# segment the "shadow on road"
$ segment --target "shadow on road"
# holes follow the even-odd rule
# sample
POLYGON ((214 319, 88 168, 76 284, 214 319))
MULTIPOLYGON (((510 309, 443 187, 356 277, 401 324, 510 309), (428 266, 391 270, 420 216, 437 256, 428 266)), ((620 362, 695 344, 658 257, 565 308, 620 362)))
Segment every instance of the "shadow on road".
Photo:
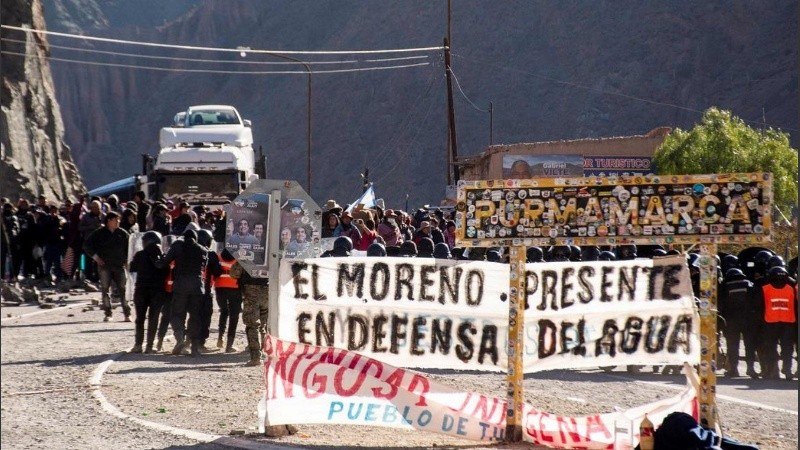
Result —
POLYGON ((81 324, 94 324, 98 321, 89 321, 64 322, 44 323, 38 323, 18 325, 11 324, 5 325, 0 326, 0 328, 25 328, 38 327, 61 326, 81 324))

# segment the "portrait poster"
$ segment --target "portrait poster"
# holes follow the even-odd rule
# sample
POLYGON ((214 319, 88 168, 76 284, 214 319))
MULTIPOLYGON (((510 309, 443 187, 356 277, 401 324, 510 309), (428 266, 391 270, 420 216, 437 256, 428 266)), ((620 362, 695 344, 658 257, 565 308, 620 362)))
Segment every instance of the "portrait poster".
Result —
POLYGON ((315 252, 320 244, 320 231, 315 221, 311 220, 306 200, 296 198, 289 198, 281 207, 280 233, 279 248, 284 258, 303 258, 316 256, 315 252))
POLYGON ((267 249, 267 230, 269 221, 270 205, 270 195, 261 193, 253 193, 245 195, 240 195, 232 204, 227 223, 225 242, 225 247, 237 260, 246 262, 253 265, 265 265, 267 249))
POLYGON ((503 170, 503 179, 525 179, 541 177, 579 177, 583 176, 584 166, 584 159, 582 155, 504 155, 502 164, 503 170))

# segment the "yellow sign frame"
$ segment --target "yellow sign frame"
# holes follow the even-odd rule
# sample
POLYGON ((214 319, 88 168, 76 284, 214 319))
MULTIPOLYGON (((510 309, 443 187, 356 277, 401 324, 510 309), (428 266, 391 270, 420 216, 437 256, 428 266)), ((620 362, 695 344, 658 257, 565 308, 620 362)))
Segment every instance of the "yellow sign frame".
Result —
MULTIPOLYGON (((525 267, 527 247, 556 245, 699 244, 700 287, 698 308, 701 321, 701 354, 698 392, 701 424, 714 428, 718 415, 716 402, 717 316, 717 272, 715 260, 718 243, 762 243, 771 241, 772 174, 763 173, 748 173, 693 175, 658 175, 536 179, 459 181, 457 188, 456 223, 456 245, 464 247, 510 247, 510 292, 524 292, 525 267), (701 211, 712 214, 715 224, 700 215, 700 225, 723 225, 705 231, 699 228, 696 233, 672 234, 637 234, 633 228, 629 235, 570 235, 566 229, 569 224, 569 215, 564 219, 563 211, 569 207, 568 189, 577 198, 582 191, 587 193, 620 189, 616 195, 617 201, 625 201, 619 193, 628 191, 628 199, 645 188, 656 190, 661 201, 648 200, 645 218, 665 218, 667 222, 675 220, 666 216, 660 185, 665 193, 670 185, 674 192, 681 186, 685 197, 713 196, 718 200, 736 202, 733 211, 740 204, 745 210, 750 227, 740 228, 738 233, 726 233, 740 225, 729 219, 731 215, 714 217, 718 203, 707 198, 701 211), (518 199, 517 205, 523 204, 518 195, 506 196, 508 192, 539 190, 562 194, 555 205, 561 213, 550 211, 564 221, 551 224, 546 236, 514 236, 467 236, 470 223, 476 231, 476 222, 483 224, 477 213, 477 192, 490 210, 495 201, 504 208, 518 199), (758 229, 751 223, 753 218, 757 219, 758 229), (714 230, 726 232, 713 234, 714 230)), ((508 369, 507 373, 508 393, 506 441, 517 442, 522 439, 522 406, 524 402, 522 348, 525 309, 523 296, 511 295, 509 301, 508 369)), ((673 204, 674 214, 690 213, 677 209, 690 203, 673 204)), ((635 208, 628 217, 639 219, 635 208)), ((606 222, 605 227, 625 225, 606 222)))

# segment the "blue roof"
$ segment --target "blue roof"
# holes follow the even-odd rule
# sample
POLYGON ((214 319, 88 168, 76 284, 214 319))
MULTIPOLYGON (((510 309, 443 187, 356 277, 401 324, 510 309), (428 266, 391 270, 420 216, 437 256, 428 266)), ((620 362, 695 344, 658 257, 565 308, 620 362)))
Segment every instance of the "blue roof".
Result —
POLYGON ((88 194, 91 196, 104 196, 112 194, 124 189, 129 188, 135 187, 136 183, 136 176, 131 176, 96 188, 89 191, 88 194))

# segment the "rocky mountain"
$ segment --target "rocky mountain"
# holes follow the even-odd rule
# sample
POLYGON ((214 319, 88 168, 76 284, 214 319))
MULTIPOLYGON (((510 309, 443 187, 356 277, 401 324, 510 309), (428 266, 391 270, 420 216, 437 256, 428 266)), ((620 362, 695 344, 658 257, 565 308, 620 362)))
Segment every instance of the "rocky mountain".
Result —
MULTIPOLYGON (((659 126, 690 128, 708 106, 725 108, 756 126, 763 123, 789 131, 797 143, 797 3, 786 0, 757 4, 744 0, 724 2, 683 2, 675 0, 568 2, 513 0, 499 2, 453 1, 452 40, 459 156, 480 153, 489 142, 489 101, 493 104, 494 144, 641 134, 659 126)), ((268 177, 306 181, 307 80, 301 66, 247 65, 243 62, 286 62, 262 55, 161 49, 72 40, 52 37, 54 57, 118 65, 105 66, 53 61, 58 98, 64 112, 66 136, 89 187, 137 173, 141 153, 156 154, 158 129, 188 105, 210 103, 233 104, 253 123, 254 137, 269 156, 268 177), (158 59, 70 50, 61 46, 168 58, 158 59), (301 73, 246 75, 242 71, 276 71, 288 68, 301 73)), ((378 195, 390 206, 416 205, 440 200, 446 180, 446 93, 442 51, 381 55, 293 55, 311 62, 314 71, 428 62, 425 66, 401 69, 312 75, 312 195, 320 203, 331 197, 347 203, 360 193, 360 173, 367 166, 378 195), (423 57, 371 64, 370 59, 411 57, 423 57), (357 63, 323 64, 333 60, 349 60, 357 63)), ((346 0, 281 1, 207 0, 189 2, 65 0, 45 0, 45 9, 51 29, 138 41, 212 47, 293 50, 347 50, 440 46, 446 33, 446 2, 399 0, 378 1, 346 0)))
MULTIPOLYGON (((64 127, 54 89, 49 60, 49 46, 45 38, 4 30, 0 34, 2 38, 2 85, 0 93, 0 195, 15 201, 20 197, 32 198, 41 194, 52 200, 63 200, 69 197, 77 198, 85 189, 82 179, 64 139, 64 127), (16 53, 24 56, 12 55, 6 52, 16 53)), ((41 1, 8 0, 1 3, 2 24, 45 29, 41 1)))

